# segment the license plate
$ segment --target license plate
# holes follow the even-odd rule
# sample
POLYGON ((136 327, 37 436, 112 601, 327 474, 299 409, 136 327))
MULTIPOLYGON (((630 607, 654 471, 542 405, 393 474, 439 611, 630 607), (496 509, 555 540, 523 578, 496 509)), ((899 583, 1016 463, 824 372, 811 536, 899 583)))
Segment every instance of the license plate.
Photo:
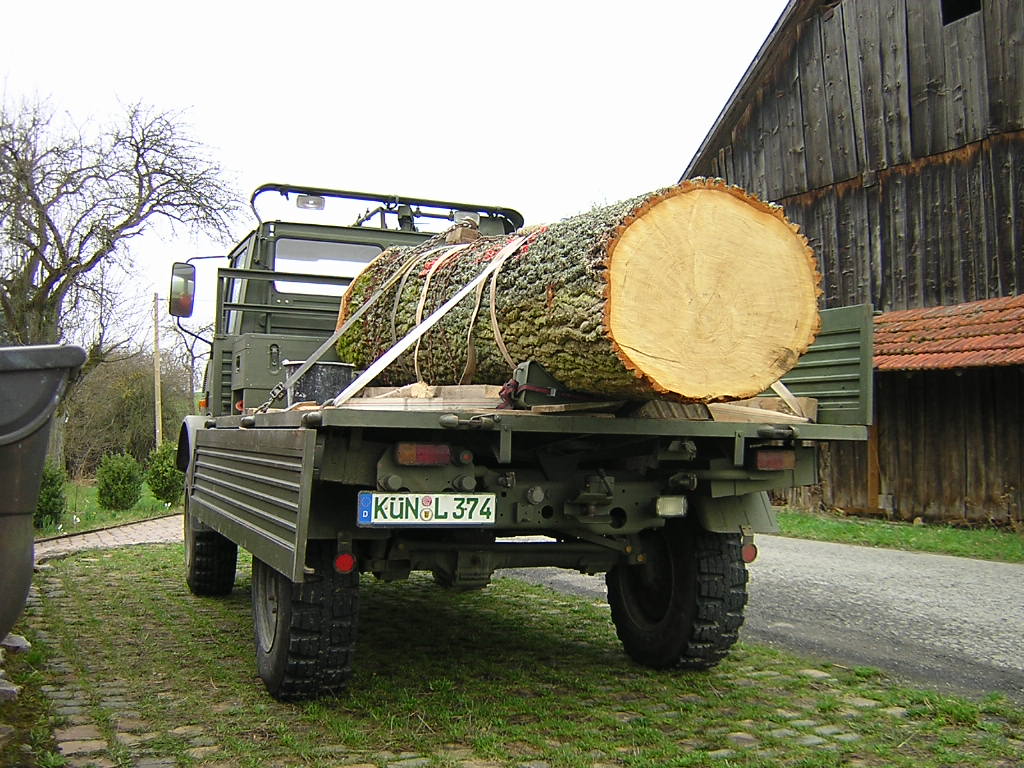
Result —
POLYGON ((494 525, 496 516, 495 512, 496 504, 494 494, 441 494, 385 493, 362 491, 358 497, 358 526, 439 526, 494 525))

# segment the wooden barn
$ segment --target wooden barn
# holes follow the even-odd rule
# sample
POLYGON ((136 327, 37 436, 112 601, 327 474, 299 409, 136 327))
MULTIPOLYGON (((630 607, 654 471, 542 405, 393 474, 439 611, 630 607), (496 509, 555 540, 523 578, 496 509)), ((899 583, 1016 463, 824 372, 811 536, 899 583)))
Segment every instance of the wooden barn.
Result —
POLYGON ((1024 82, 1024 2, 1020 0, 791 0, 682 177, 718 176, 783 205, 789 217, 800 225, 818 253, 825 307, 871 301, 876 307, 876 425, 868 446, 833 447, 823 461, 822 503, 839 508, 937 520, 1006 523, 1024 522, 1024 82))

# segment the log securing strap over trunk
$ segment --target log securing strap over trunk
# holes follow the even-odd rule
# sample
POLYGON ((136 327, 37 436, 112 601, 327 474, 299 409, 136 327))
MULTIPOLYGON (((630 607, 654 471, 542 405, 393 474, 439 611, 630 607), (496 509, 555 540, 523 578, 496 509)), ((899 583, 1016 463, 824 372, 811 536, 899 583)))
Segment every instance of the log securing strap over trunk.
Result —
MULTIPOLYGON (((422 318, 423 300, 418 307, 416 325, 405 337, 377 359, 352 382, 333 400, 332 404, 337 407, 345 403, 388 368, 391 364, 415 343, 414 364, 419 375, 416 358, 422 337, 492 274, 496 273, 507 257, 519 249, 526 240, 525 236, 515 235, 507 242, 491 263, 459 290, 425 320, 422 318)), ((373 304, 384 289, 378 289, 374 296, 356 310, 357 313, 373 304)), ((352 325, 352 320, 346 320, 345 325, 335 332, 334 337, 341 337, 345 328, 352 325)), ((455 251, 451 251, 442 258, 449 258, 455 251)), ((394 274, 385 284, 393 280, 394 274)), ((434 266, 427 275, 432 274, 434 266)), ((357 317, 355 313, 350 317, 357 317)))
MULTIPOLYGON (((412 350, 398 358, 375 382, 385 386, 401 386, 420 379, 435 384, 480 383, 503 384, 517 361, 536 360, 569 389, 608 397, 645 399, 666 396, 679 401, 710 402, 751 397, 761 393, 788 371, 812 342, 819 323, 817 308, 820 279, 808 241, 780 210, 718 179, 691 179, 673 187, 587 212, 545 227, 523 230, 526 241, 475 293, 458 304, 412 350), (488 291, 488 318, 480 318, 484 291, 488 291)), ((409 271, 389 289, 391 301, 379 301, 337 341, 340 359, 365 368, 384 353, 428 311, 438 307, 496 257, 513 236, 497 236, 448 247, 440 236, 417 246, 389 248, 366 267, 345 292, 338 327, 403 266, 409 271)))

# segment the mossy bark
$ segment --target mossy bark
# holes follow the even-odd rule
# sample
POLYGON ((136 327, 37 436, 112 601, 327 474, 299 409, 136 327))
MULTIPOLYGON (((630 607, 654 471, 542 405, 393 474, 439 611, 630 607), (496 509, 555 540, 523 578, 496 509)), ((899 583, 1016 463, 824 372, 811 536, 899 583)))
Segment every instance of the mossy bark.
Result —
MULTIPOLYGON (((717 180, 692 180, 661 191, 595 209, 548 226, 528 231, 526 242, 502 266, 495 295, 497 325, 513 361, 537 360, 570 389, 618 398, 641 399, 667 395, 680 400, 714 401, 755 395, 785 373, 813 338, 816 329, 817 274, 804 239, 776 207, 762 203, 717 180), (646 229, 658 236, 653 245, 642 244, 640 256, 656 273, 664 261, 665 269, 673 270, 675 244, 659 234, 666 210, 677 218, 690 216, 663 209, 653 214, 663 202, 695 191, 713 191, 743 202, 753 215, 766 215, 784 223, 785 236, 795 239, 794 252, 807 263, 798 268, 806 272, 806 285, 797 286, 798 299, 806 305, 809 295, 814 327, 781 345, 773 338, 765 343, 779 347, 755 383, 741 386, 755 391, 706 391, 701 383, 668 386, 645 372, 643 360, 645 353, 686 367, 687 346, 677 339, 656 340, 643 355, 621 347, 613 331, 611 303, 635 288, 613 288, 616 244, 633 228, 646 229)), ((414 258, 412 270, 375 303, 358 323, 337 342, 340 359, 365 368, 415 326, 417 307, 424 301, 423 317, 439 306, 478 274, 512 237, 483 237, 456 253, 439 236, 413 248, 389 248, 355 279, 342 303, 339 325, 349 312, 359 307, 399 268, 414 258)), ((495 341, 488 304, 490 284, 486 283, 479 309, 473 294, 458 305, 424 337, 417 351, 406 352, 378 378, 377 385, 400 386, 416 380, 416 363, 428 384, 502 383, 510 379, 511 370, 495 341)), ((684 302, 707 299, 698 295, 663 295, 656 277, 651 287, 650 315, 660 314, 660 322, 684 302)), ((645 323, 645 309, 626 318, 631 325, 645 323)), ((730 356, 730 339, 722 338, 722 357, 730 356)), ((708 294, 708 285, 693 284, 692 291, 708 294)), ((630 269, 636 269, 636 256, 631 254, 630 269)), ((672 226, 689 226, 686 220, 672 226)))

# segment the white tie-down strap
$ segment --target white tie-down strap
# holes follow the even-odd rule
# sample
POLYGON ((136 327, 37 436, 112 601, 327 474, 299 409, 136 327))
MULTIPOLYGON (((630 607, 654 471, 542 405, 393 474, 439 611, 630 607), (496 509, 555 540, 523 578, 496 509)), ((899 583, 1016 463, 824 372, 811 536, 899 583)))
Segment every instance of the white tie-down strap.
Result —
POLYGON ((789 389, 785 385, 780 379, 771 385, 771 389, 782 399, 795 415, 803 418, 807 417, 799 402, 789 389))
POLYGON ((463 287, 445 303, 414 328, 372 364, 334 399, 330 404, 334 406, 340 406, 356 395, 385 369, 424 335, 452 309, 500 267, 506 258, 517 251, 527 240, 527 236, 517 236, 504 246, 481 272, 463 287))

